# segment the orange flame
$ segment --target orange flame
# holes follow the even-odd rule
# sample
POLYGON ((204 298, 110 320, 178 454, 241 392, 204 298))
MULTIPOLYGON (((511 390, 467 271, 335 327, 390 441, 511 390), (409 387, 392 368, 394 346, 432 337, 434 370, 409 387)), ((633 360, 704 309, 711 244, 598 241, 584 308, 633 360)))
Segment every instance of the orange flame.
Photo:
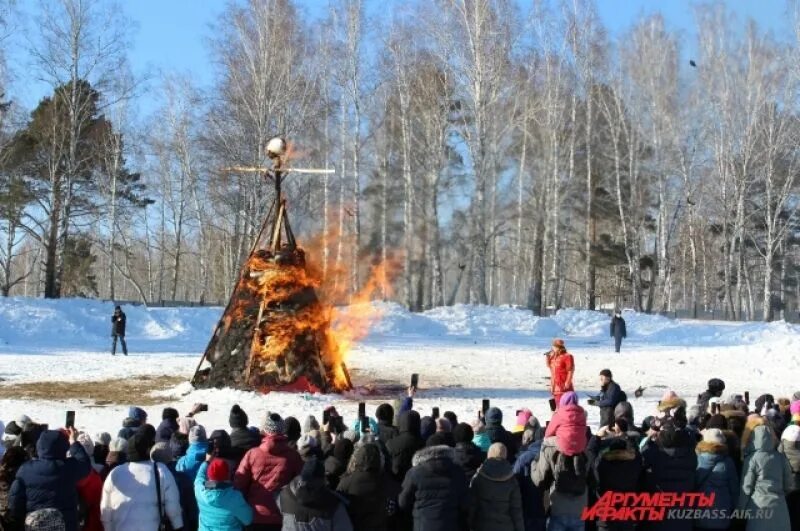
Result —
POLYGON ((271 257, 255 254, 248 262, 243 280, 260 301, 259 321, 253 339, 251 354, 257 360, 251 360, 248 370, 262 370, 280 374, 281 383, 290 384, 303 374, 308 363, 321 363, 311 372, 324 375, 323 388, 331 386, 336 391, 349 390, 351 385, 345 362, 356 341, 364 338, 372 325, 382 317, 380 308, 369 303, 377 293, 385 293, 393 270, 390 264, 379 264, 371 267, 369 277, 361 289, 350 297, 350 306, 345 308, 334 307, 334 302, 342 299, 349 274, 342 267, 329 268, 324 279, 320 268, 312 264, 278 264, 271 257))

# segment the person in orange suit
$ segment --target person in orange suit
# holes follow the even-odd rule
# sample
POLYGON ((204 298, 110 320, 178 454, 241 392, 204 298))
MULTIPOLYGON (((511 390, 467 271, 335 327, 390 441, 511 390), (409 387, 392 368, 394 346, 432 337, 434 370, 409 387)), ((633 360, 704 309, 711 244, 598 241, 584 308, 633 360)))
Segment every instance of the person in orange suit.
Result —
POLYGON ((567 352, 563 339, 553 339, 552 350, 546 354, 546 363, 551 372, 550 387, 550 391, 554 399, 556 405, 560 404, 561 395, 569 391, 573 391, 574 360, 572 355, 567 352))

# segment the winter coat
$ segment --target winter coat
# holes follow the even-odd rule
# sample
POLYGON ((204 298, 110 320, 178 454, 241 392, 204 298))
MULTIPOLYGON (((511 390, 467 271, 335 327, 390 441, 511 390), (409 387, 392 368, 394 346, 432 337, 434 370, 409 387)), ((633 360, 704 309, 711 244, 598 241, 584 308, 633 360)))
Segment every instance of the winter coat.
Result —
POLYGON ((524 531, 520 490, 511 465, 506 460, 498 459, 487 459, 478 470, 470 486, 470 497, 469 522, 470 529, 474 531, 492 531, 497 530, 524 531))
POLYGON ((399 498, 399 506, 405 510, 413 510, 414 531, 460 531, 466 519, 468 504, 468 493, 467 484, 462 470, 453 460, 454 450, 446 445, 428 447, 421 450, 413 457, 413 466, 406 475, 399 498))
POLYGON ((332 490, 336 490, 342 476, 345 472, 348 464, 343 462, 337 457, 332 455, 325 459, 324 463, 324 467, 327 487, 332 490))
POLYGON ((175 471, 185 473, 193 482, 201 465, 205 461, 208 448, 208 442, 194 442, 196 443, 191 443, 185 455, 178 459, 175 467, 175 471))
POLYGON ((538 458, 541 452, 542 440, 538 440, 519 452, 513 468, 514 473, 519 484, 522 504, 524 527, 525 531, 536 531, 542 528, 547 515, 544 509, 542 490, 533 483, 530 473, 532 465, 538 458))
POLYGON ((388 451, 391 457, 391 470, 396 480, 402 481, 408 471, 412 466, 412 461, 415 453, 425 446, 419 435, 420 423, 420 418, 418 413, 414 411, 408 411, 401 414, 398 421, 398 426, 399 434, 390 440, 386 445, 388 451))
POLYGON ((179 497, 185 529, 196 529, 198 524, 199 514, 196 498, 194 492, 194 482, 184 473, 175 470, 176 462, 174 461, 166 464, 175 482, 179 492, 179 497))
POLYGON ((343 476, 338 486, 338 492, 348 500, 347 511, 351 518, 353 529, 357 531, 380 531, 389 529, 390 517, 396 510, 397 498, 399 494, 399 485, 393 480, 381 472, 368 472, 359 470, 343 476))
POLYGON ((259 446, 260 442, 259 437, 256 433, 246 428, 233 428, 230 433, 231 445, 231 458, 240 463, 241 460, 248 451, 259 446))
POLYGON ((615 316, 612 317, 610 324, 610 337, 621 338, 627 338, 626 325, 624 318, 615 316))
POLYGON ((382 420, 379 420, 377 427, 378 428, 377 433, 378 439, 385 445, 392 439, 398 435, 399 431, 397 427, 393 426, 382 420))
MULTIPOLYGON (((543 441, 539 458, 532 466, 532 479, 535 485, 544 491, 549 493, 550 515, 557 516, 579 517, 588 500, 588 493, 586 489, 582 495, 572 495, 557 491, 555 479, 558 472, 558 457, 560 452, 555 440, 547 437, 543 441)), ((587 464, 585 472, 588 479, 590 464, 592 460, 590 455, 585 452, 574 456, 587 464)))
MULTIPOLYGON (((619 492, 638 492, 640 488, 642 469, 642 462, 641 457, 634 444, 630 443, 628 447, 601 450, 594 462, 593 468, 596 492, 598 498, 608 491, 619 492)), ((598 521, 598 528, 620 530, 634 529, 633 523, 618 521, 598 521)))
POLYGON ((283 516, 283 531, 353 531, 353 527, 343 502, 336 494, 325 488, 323 478, 314 478, 308 481, 299 476, 291 481, 287 487, 282 489, 278 499, 280 510, 283 516))
POLYGON ((623 397, 622 392, 619 386, 615 381, 611 380, 607 385, 602 388, 596 404, 600 409, 600 426, 609 426, 614 420, 614 411, 617 405, 621 402, 623 397))
MULTIPOLYGON (((739 490, 739 478, 734 462, 728 455, 726 445, 701 441, 695 449, 698 456, 698 464, 695 476, 695 487, 694 491, 709 494, 714 493, 715 497, 713 509, 724 510, 729 513, 736 507, 739 490)), ((730 521, 726 519, 715 519, 709 518, 696 521, 694 527, 704 529, 729 529, 730 521)))
POLYGON ((800 441, 790 441, 783 439, 781 442, 778 449, 787 459, 790 465, 792 472, 792 482, 790 488, 792 492, 800 491, 800 441))
POLYGON ((574 357, 570 354, 565 352, 557 356, 549 355, 545 359, 552 376, 553 394, 559 396, 564 393, 573 390, 573 385, 567 385, 567 379, 569 372, 574 371, 574 357))
POLYGON ((119 336, 125 336, 126 328, 126 316, 124 312, 120 311, 118 315, 112 315, 111 319, 112 325, 112 335, 119 336))
POLYGON ((775 450, 775 439, 770 429, 766 426, 756 426, 744 449, 744 458, 743 474, 737 508, 755 512, 760 509, 769 509, 773 511, 770 519, 751 519, 747 521, 747 531, 790 530, 789 514, 786 497, 790 492, 792 481, 792 471, 787 458, 775 450))
MULTIPOLYGON (((693 441, 685 430, 676 430, 675 441, 668 447, 657 441, 648 440, 644 446, 642 453, 644 467, 643 488, 644 492, 674 492, 679 494, 693 491, 697 466, 697 455, 695 454, 693 441)), ((666 530, 673 531, 692 530, 692 520, 665 520, 661 522, 648 522, 643 525, 643 529, 666 530)))
POLYGON ((246 453, 239 466, 234 477, 234 486, 244 494, 246 500, 255 509, 254 524, 277 525, 281 524, 281 516, 275 501, 275 495, 295 477, 301 471, 303 463, 297 451, 289 447, 288 440, 284 435, 265 435, 260 446, 252 449, 246 453))
POLYGON ((155 478, 155 472, 157 468, 161 493, 161 512, 175 529, 183 527, 183 522, 178 488, 166 465, 149 461, 141 461, 119 465, 110 472, 104 483, 101 504, 101 517, 105 531, 137 531, 158 529, 160 520, 155 478))
POLYGON ((583 452, 586 448, 588 442, 586 432, 586 411, 580 406, 571 404, 562 406, 557 409, 545 431, 545 438, 555 436, 557 440, 559 450, 566 455, 577 455, 583 452))
POLYGON ((102 494, 103 481, 100 476, 95 470, 91 470, 88 475, 78 482, 76 486, 82 510, 81 514, 82 525, 79 527, 84 531, 103 531, 102 521, 100 515, 100 506, 102 494))
POLYGON ((238 531, 251 524, 253 519, 253 511, 239 491, 233 488, 232 484, 225 482, 208 481, 207 475, 208 463, 204 462, 200 467, 194 481, 194 492, 197 500, 200 516, 199 531, 238 531))
POLYGON ((91 462, 82 445, 76 442, 70 446, 66 438, 60 431, 49 430, 42 433, 36 445, 38 458, 24 463, 19 469, 10 490, 8 499, 9 509, 16 521, 23 522, 26 514, 40 509, 51 508, 58 509, 63 515, 67 531, 76 531, 78 523, 77 507, 78 503, 77 484, 91 471, 91 462), (72 457, 66 458, 68 450, 72 457))
POLYGON ((484 430, 479 432, 475 433, 473 438, 472 443, 479 448, 482 452, 487 453, 489 448, 492 443, 488 435, 484 430))
POLYGON ((486 454, 471 442, 466 443, 456 443, 454 450, 454 462, 461 467, 465 475, 466 482, 470 482, 477 471, 486 458, 486 454))

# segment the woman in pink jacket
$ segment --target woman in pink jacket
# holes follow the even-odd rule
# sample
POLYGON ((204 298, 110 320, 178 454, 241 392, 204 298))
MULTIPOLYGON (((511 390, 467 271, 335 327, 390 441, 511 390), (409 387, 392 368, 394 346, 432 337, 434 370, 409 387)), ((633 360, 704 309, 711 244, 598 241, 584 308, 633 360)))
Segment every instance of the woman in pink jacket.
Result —
POLYGON ((578 403, 578 395, 573 391, 568 391, 562 395, 558 408, 547 427, 545 433, 545 437, 555 436, 559 451, 568 456, 578 455, 585 450, 588 442, 587 437, 587 416, 585 411, 578 403))

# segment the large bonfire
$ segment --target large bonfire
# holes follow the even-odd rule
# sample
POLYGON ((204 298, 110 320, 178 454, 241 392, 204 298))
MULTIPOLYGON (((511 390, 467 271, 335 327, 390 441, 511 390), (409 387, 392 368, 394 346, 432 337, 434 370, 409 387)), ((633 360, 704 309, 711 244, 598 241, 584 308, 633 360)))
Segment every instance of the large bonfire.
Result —
MULTIPOLYGON (((289 224, 285 201, 280 194, 280 181, 286 170, 281 170, 279 158, 272 170, 267 172, 276 182, 276 204, 265 222, 257 242, 243 266, 229 302, 209 343, 192 381, 195 387, 230 387, 264 392, 277 391, 343 392, 353 388, 344 358, 354 341, 364 334, 377 316, 374 306, 359 304, 339 317, 336 306, 318 297, 324 281, 321 269, 307 264, 305 252, 297 245, 289 224), (339 321, 335 330, 332 326, 334 320, 339 321)), ((352 303, 367 302, 378 284, 384 280, 382 267, 373 269, 370 281, 352 303)))

